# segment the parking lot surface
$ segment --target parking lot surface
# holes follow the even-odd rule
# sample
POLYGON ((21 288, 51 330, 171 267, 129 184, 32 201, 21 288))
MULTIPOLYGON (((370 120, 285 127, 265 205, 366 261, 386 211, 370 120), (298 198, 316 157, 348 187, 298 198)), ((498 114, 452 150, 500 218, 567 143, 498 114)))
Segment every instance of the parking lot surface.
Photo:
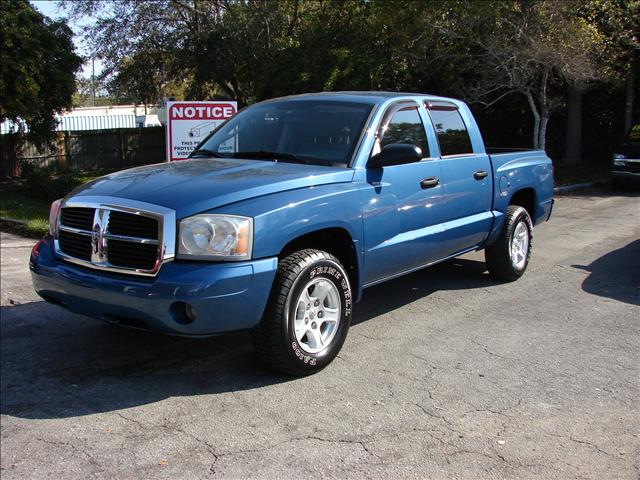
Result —
POLYGON ((515 283, 498 283, 487 276, 481 251, 369 289, 356 309, 354 323, 341 354, 328 368, 309 378, 287 378, 262 369, 255 359, 246 333, 203 340, 173 338, 119 329, 42 302, 31 290, 27 264, 31 241, 2 232, 1 391, 1 479, 56 478, 406 478, 639 479, 640 469, 640 200, 636 193, 596 191, 557 199, 551 221, 535 229, 533 257, 525 276, 515 283))

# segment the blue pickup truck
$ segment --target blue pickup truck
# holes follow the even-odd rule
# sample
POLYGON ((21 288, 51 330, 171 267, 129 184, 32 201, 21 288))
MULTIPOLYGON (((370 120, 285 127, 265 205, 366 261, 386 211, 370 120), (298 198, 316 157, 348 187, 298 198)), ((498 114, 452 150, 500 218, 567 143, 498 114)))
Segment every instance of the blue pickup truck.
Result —
POLYGON ((208 336, 236 330, 251 330, 257 354, 268 366, 293 375, 311 374, 327 365, 337 355, 346 338, 354 307, 365 288, 474 250, 484 249, 489 273, 502 280, 514 281, 524 273, 530 258, 533 226, 551 217, 553 174, 551 162, 542 150, 491 154, 486 150, 474 118, 463 101, 426 95, 372 92, 340 92, 292 96, 261 102, 243 110, 204 139, 187 161, 158 164, 119 172, 92 181, 51 204, 49 233, 33 248, 30 263, 34 288, 43 299, 75 312, 124 326, 187 336, 208 336))

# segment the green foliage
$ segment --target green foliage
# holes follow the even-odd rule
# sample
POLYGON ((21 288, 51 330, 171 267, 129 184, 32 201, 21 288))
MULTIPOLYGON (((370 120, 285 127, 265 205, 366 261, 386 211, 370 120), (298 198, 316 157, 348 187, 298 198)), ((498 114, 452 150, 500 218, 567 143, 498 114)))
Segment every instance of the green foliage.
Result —
POLYGON ((140 102, 165 96, 196 99, 231 98, 244 105, 276 96, 326 90, 384 90, 426 92, 462 98, 491 112, 508 109, 531 129, 528 136, 539 147, 545 146, 547 123, 564 112, 567 87, 590 89, 604 84, 617 85, 638 52, 639 0, 497 0, 490 2, 468 0, 430 1, 396 0, 226 0, 156 1, 120 0, 114 1, 66 0, 62 3, 74 17, 91 17, 95 22, 87 29, 86 38, 105 61, 111 93, 140 102))
POLYGON ((55 165, 51 165, 44 167, 39 167, 31 163, 23 163, 21 166, 21 177, 24 181, 24 187, 36 200, 51 201, 64 196, 72 190, 85 182, 84 178, 74 174, 64 174, 56 175, 56 169, 55 165))
POLYGON ((0 0, 0 29, 2 33, 0 43, 0 121, 10 120, 17 123, 20 129, 28 128, 28 137, 37 144, 43 144, 51 138, 55 123, 54 114, 71 106, 71 99, 75 89, 75 72, 81 67, 82 59, 74 53, 71 31, 63 21, 52 21, 36 12, 27 0, 0 0))
POLYGON ((640 57, 640 12, 640 0, 590 0, 583 2, 580 11, 584 21, 597 30, 604 43, 605 66, 613 71, 613 75, 625 74, 629 69, 633 59, 640 57))
POLYGON ((164 66, 161 54, 148 49, 141 49, 132 56, 121 59, 115 72, 108 83, 108 89, 111 94, 119 99, 123 99, 125 103, 146 104, 155 103, 162 95, 163 72, 164 66))

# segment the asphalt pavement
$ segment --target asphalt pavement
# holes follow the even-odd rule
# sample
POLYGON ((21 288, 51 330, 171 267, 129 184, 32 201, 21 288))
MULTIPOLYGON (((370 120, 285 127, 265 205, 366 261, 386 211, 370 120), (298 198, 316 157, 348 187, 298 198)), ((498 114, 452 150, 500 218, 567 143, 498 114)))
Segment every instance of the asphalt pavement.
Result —
POLYGON ((0 463, 2 480, 33 478, 72 479, 235 478, 630 479, 640 478, 640 197, 635 192, 592 191, 558 198, 551 221, 535 229, 533 257, 525 276, 515 283, 499 283, 487 276, 481 251, 371 288, 356 307, 354 323, 341 354, 326 370, 306 378, 288 378, 264 370, 254 357, 247 334, 235 334, 204 340, 174 338, 119 329, 43 302, 32 292, 27 263, 32 240, 1 233, 1 332, 0 463))

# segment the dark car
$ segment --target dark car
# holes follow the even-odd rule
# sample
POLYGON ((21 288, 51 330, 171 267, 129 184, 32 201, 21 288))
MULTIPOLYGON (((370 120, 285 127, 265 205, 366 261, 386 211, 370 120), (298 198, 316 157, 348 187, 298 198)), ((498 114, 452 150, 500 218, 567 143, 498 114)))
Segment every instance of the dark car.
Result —
POLYGON ((640 185, 640 123, 633 126, 621 144, 618 146, 613 154, 612 165, 612 178, 614 185, 633 184, 640 185))

